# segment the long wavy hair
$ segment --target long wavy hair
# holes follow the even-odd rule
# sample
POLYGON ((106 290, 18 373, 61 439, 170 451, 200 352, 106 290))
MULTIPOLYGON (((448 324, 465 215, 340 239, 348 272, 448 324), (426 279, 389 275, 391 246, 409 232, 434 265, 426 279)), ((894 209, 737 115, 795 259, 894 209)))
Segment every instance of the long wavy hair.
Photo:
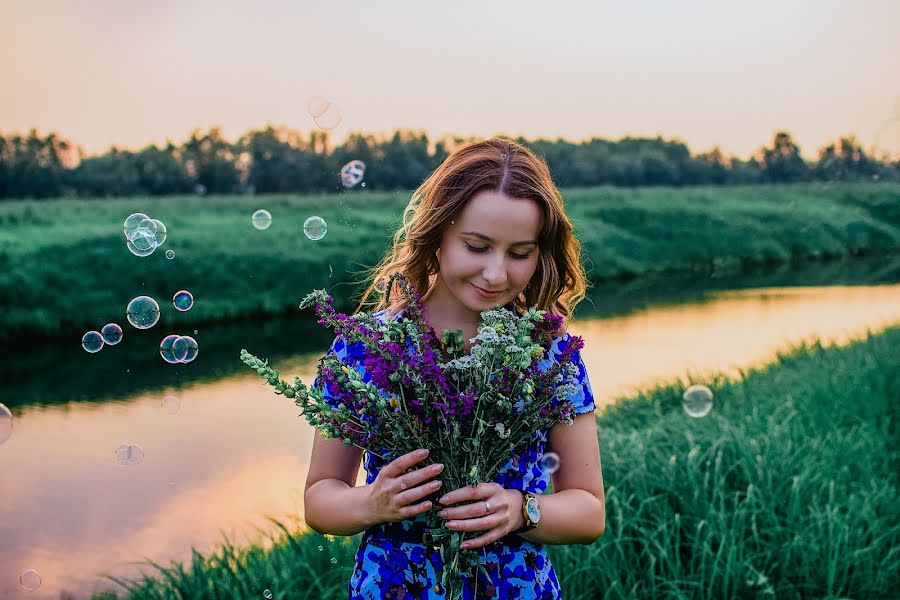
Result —
POLYGON ((484 190, 494 191, 512 198, 531 199, 543 209, 543 223, 538 236, 539 261, 535 273, 515 302, 516 308, 523 310, 533 306, 564 318, 562 332, 576 305, 585 297, 586 277, 580 259, 581 246, 573 232, 573 226, 564 211, 562 196, 553 182, 547 164, 529 149, 511 140, 494 138, 465 144, 453 151, 431 175, 416 189, 403 213, 401 225, 394 234, 392 246, 377 265, 370 269, 357 309, 387 310, 392 315, 406 306, 406 300, 398 282, 388 291, 386 285, 391 273, 402 272, 423 297, 434 283, 439 269, 436 253, 442 241, 443 233, 472 197, 484 190))

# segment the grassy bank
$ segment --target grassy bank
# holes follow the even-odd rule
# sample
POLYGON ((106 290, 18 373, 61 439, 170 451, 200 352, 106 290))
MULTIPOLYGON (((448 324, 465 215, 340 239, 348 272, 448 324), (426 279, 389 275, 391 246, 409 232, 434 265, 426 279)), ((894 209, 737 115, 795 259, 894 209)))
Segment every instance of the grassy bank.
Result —
MULTIPOLYGON (((719 377, 705 382, 715 393, 715 408, 706 418, 692 419, 681 410, 681 395, 689 380, 669 382, 645 391, 598 414, 599 437, 606 488, 607 530, 592 546, 548 546, 567 598, 575 598, 883 598, 900 588, 900 520, 896 508, 900 468, 900 326, 845 347, 803 345, 782 354, 768 367, 746 372, 738 380, 719 377)), ((344 598, 359 536, 331 539, 284 525, 279 534, 252 548, 227 543, 208 557, 196 553, 189 564, 159 565, 159 571, 143 581, 125 583, 129 600, 184 598, 261 597, 267 588, 277 598, 344 598)))
MULTIPOLYGON (((0 301, 5 308, 0 319, 0 335, 25 341, 41 336, 79 335, 111 321, 123 322, 126 303, 137 295, 149 295, 160 301, 163 327, 177 323, 187 328, 202 324, 292 313, 304 294, 317 286, 331 289, 341 308, 348 308, 363 266, 373 265, 383 253, 409 195, 360 191, 340 195, 136 198, 92 200, 15 201, 0 203, 0 301), (169 237, 162 249, 141 259, 127 252, 121 224, 130 213, 141 211, 166 223, 169 237), (314 242, 302 235, 302 222, 310 215, 320 215, 330 226, 324 239, 314 242), (171 306, 171 297, 179 289, 189 289, 197 299, 193 310, 179 315, 171 306), (263 206, 274 215, 270 229, 258 232, 250 224, 250 213, 263 206), (172 261, 163 256, 168 248, 177 254, 172 261)), ((727 271, 741 267, 900 251, 900 184, 807 184, 778 186, 625 189, 613 188, 572 189, 564 192, 568 210, 583 244, 589 277, 594 282, 664 272, 727 271)))

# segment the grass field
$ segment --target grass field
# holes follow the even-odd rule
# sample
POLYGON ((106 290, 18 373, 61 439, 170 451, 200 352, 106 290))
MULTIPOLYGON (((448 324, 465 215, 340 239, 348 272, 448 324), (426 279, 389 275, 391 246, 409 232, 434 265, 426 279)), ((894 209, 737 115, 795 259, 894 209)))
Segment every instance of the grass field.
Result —
MULTIPOLYGON (((364 267, 373 265, 383 255, 409 194, 356 191, 341 195, 132 198, 92 200, 10 201, 0 203, 0 301, 5 308, 0 319, 0 336, 27 341, 46 336, 77 335, 111 321, 123 321, 126 304, 137 295, 151 295, 163 306, 161 324, 166 327, 173 318, 170 301, 176 290, 189 289, 197 299, 194 308, 177 318, 184 326, 278 315, 296 311, 299 299, 313 288, 329 287, 341 309, 349 309, 364 267), (163 247, 143 259, 126 250, 122 222, 132 212, 143 212, 166 223, 169 236, 163 247), (330 226, 324 239, 312 242, 302 234, 302 222, 310 215, 322 216, 330 226), (250 214, 259 207, 272 212, 273 226, 262 232, 251 227, 250 214), (163 257, 167 248, 177 252, 173 261, 163 257)), ((564 190, 567 208, 582 242, 589 278, 595 282, 662 272, 730 270, 748 266, 900 251, 900 184, 805 184, 776 186, 623 189, 602 188, 564 190)))
MULTIPOLYGON (((900 328, 894 328, 844 347, 809 344, 784 351, 770 366, 743 373, 739 379, 717 377, 705 382, 715 393, 714 411, 702 419, 689 418, 681 408, 681 395, 689 380, 666 382, 605 410, 597 418, 606 492, 607 532, 589 546, 548 546, 567 599, 618 598, 888 598, 900 588, 900 520, 896 502, 900 480, 900 328)), ((237 545, 226 540, 218 550, 206 556, 196 553, 188 564, 148 566, 145 580, 121 583, 128 600, 167 599, 259 598, 268 588, 275 598, 344 598, 360 536, 339 539, 304 531, 296 524, 282 523, 278 535, 262 536, 256 544, 237 545)))

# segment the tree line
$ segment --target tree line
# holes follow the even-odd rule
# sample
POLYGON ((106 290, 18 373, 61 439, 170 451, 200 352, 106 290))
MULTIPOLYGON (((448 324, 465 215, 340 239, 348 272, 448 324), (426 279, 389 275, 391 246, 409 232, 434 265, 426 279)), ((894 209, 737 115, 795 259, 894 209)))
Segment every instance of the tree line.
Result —
MULTIPOLYGON (((389 136, 352 132, 341 145, 333 146, 326 131, 312 131, 306 136, 289 128, 269 126, 261 130, 251 130, 235 141, 226 140, 219 127, 194 131, 182 144, 151 145, 136 151, 111 147, 106 153, 87 156, 81 148, 53 133, 43 136, 34 129, 26 135, 0 133, 0 199, 191 194, 225 194, 337 192, 342 188, 339 173, 342 166, 353 159, 366 163, 365 184, 369 190, 414 189, 456 146, 476 138, 448 137, 433 141, 422 131, 398 130, 389 136)), ((608 184, 622 186, 653 186, 716 185, 818 181, 900 181, 900 160, 868 154, 853 136, 843 137, 819 150, 817 160, 807 161, 788 131, 775 132, 771 145, 762 148, 747 160, 724 155, 719 148, 693 155, 683 141, 627 137, 617 141, 595 138, 585 141, 515 139, 545 158, 558 185, 565 188, 608 184)))

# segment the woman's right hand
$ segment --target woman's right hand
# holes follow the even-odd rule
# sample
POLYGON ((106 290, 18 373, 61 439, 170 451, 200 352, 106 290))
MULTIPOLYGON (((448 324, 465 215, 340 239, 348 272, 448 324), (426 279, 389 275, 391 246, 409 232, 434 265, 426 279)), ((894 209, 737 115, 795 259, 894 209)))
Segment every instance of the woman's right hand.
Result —
POLYGON ((376 523, 382 523, 409 519, 428 511, 433 504, 429 501, 418 502, 441 488, 441 481, 431 479, 443 471, 443 465, 439 464, 426 466, 407 472, 427 458, 427 454, 420 454, 423 450, 417 450, 401 456, 384 466, 370 486, 370 500, 376 523))

